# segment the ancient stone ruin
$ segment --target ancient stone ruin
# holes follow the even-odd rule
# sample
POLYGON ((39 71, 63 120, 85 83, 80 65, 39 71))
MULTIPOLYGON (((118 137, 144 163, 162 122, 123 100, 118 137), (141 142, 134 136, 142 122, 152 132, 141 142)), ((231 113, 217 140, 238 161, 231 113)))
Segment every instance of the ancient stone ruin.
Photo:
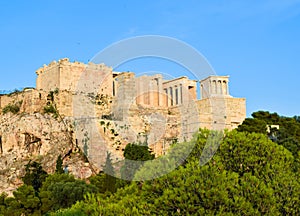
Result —
POLYGON ((161 74, 137 76, 132 72, 117 72, 103 64, 71 62, 66 58, 43 66, 37 70, 36 88, 27 88, 20 92, 13 93, 0 96, 0 154, 3 156, 15 151, 26 157, 30 155, 40 156, 49 153, 51 148, 58 148, 63 154, 67 154, 71 150, 80 149, 86 156, 96 169, 102 166, 107 151, 111 152, 115 161, 121 160, 125 146, 129 143, 135 142, 148 145, 157 156, 165 154, 171 142, 189 140, 199 127, 216 130, 233 129, 243 122, 246 116, 246 109, 245 98, 233 98, 229 92, 229 77, 212 75, 203 80, 191 80, 187 77, 180 77, 170 80, 165 80, 161 74), (197 95, 197 86, 200 86, 200 100, 197 95), (58 136, 63 144, 56 143, 58 136))

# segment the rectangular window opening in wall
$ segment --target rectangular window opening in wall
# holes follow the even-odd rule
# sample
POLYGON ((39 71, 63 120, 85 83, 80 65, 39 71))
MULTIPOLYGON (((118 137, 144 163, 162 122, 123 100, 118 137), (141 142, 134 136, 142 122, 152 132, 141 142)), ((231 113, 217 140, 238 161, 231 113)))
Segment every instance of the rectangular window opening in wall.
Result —
POLYGON ((188 86, 188 89, 189 97, 193 97, 191 98, 196 99, 196 95, 195 86, 188 86))

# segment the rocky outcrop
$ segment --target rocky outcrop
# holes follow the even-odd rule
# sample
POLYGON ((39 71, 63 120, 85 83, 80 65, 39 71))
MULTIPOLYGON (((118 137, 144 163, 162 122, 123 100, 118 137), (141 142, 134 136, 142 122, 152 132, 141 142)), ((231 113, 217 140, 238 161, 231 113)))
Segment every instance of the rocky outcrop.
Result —
POLYGON ((67 119, 61 120, 56 119, 51 116, 38 113, 32 114, 19 114, 15 115, 8 113, 5 115, 0 115, 0 193, 5 192, 9 194, 15 189, 22 184, 21 177, 25 175, 24 170, 25 166, 30 160, 34 160, 40 162, 45 170, 49 173, 53 173, 58 155, 62 155, 64 159, 64 165, 68 165, 70 173, 79 178, 87 178, 94 172, 90 165, 86 163, 85 158, 79 149, 77 149, 73 141, 72 121, 67 119))

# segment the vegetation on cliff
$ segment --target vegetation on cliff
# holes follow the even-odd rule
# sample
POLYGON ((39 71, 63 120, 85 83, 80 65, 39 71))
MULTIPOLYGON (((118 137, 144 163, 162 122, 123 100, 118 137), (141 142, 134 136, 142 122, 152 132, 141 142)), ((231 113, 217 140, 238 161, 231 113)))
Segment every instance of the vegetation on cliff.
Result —
POLYGON ((2 113, 5 114, 10 112, 14 114, 17 114, 20 110, 21 104, 22 106, 23 101, 19 101, 14 103, 9 104, 2 109, 2 113))

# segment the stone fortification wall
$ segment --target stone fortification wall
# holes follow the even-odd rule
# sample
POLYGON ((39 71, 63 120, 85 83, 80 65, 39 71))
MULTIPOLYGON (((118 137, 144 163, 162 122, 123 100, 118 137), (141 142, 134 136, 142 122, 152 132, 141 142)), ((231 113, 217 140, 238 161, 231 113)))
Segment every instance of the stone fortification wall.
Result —
POLYGON ((165 103, 165 99, 163 96, 164 93, 162 88, 162 84, 163 80, 162 79, 162 75, 158 74, 157 75, 149 76, 146 75, 138 77, 135 78, 136 84, 136 102, 137 104, 155 107, 163 106, 165 103))
POLYGON ((86 65, 84 63, 76 62, 70 62, 68 58, 65 58, 58 61, 59 62, 54 61, 49 64, 44 66, 36 71, 36 73, 38 76, 36 82, 36 90, 53 91, 56 89, 69 91, 73 92, 81 90, 85 92, 90 91, 90 92, 99 91, 112 93, 112 68, 108 67, 103 64, 96 64, 90 63, 86 65), (84 83, 86 84, 84 87, 84 83))
POLYGON ((129 113, 128 111, 130 107, 131 106, 135 103, 136 99, 136 84, 134 76, 134 73, 130 73, 129 72, 125 73, 122 73, 118 75, 117 94, 114 99, 113 108, 112 112, 115 119, 116 120, 120 120, 120 121, 127 118, 129 113))
POLYGON ((240 124, 241 124, 246 117, 246 102, 244 98, 215 97, 217 98, 208 98, 197 101, 200 119, 200 127, 203 128, 218 130, 227 129, 231 130, 235 128, 240 124))

